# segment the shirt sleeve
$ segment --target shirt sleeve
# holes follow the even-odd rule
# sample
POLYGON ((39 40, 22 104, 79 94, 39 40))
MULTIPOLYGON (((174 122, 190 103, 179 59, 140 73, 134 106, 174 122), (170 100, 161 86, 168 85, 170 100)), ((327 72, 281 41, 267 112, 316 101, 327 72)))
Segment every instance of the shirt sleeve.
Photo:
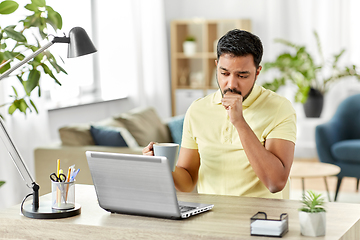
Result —
POLYGON ((190 106, 185 115, 183 129, 183 134, 182 138, 181 147, 192 149, 198 149, 198 145, 196 141, 196 138, 192 130, 191 117, 192 107, 190 106))
POLYGON ((275 138, 287 140, 295 143, 296 141, 296 134, 297 130, 296 123, 296 113, 290 102, 286 101, 285 101, 278 110, 277 116, 274 122, 271 130, 267 136, 266 135, 266 139, 273 138, 275 138))

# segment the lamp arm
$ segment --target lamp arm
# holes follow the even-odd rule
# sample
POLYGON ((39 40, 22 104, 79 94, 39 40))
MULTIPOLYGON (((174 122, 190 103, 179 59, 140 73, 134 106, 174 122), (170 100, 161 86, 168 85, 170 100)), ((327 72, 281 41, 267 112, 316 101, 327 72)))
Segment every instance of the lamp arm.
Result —
POLYGON ((52 41, 40 48, 36 51, 31 54, 18 63, 17 63, 11 67, 11 68, 6 71, 1 75, 0 76, 0 80, 8 76, 14 71, 26 63, 30 60, 38 55, 47 49, 55 43, 52 41))

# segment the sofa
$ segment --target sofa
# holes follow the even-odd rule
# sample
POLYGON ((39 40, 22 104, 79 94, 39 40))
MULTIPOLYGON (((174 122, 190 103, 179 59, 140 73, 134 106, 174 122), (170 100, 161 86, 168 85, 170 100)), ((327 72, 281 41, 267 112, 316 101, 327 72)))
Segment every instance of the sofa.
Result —
POLYGON ((173 142, 181 144, 182 130, 184 116, 177 116, 164 120, 160 119, 154 108, 149 107, 145 108, 137 108, 121 114, 113 116, 98 122, 92 122, 68 125, 60 128, 59 133, 61 142, 39 147, 34 150, 35 181, 40 185, 40 195, 49 193, 51 190, 50 174, 56 171, 56 165, 57 159, 60 159, 61 167, 65 173, 70 166, 75 164, 75 168, 80 168, 80 171, 76 178, 76 183, 83 184, 93 184, 85 153, 87 151, 92 151, 109 152, 131 154, 142 154, 142 150, 150 141, 161 142, 173 142))

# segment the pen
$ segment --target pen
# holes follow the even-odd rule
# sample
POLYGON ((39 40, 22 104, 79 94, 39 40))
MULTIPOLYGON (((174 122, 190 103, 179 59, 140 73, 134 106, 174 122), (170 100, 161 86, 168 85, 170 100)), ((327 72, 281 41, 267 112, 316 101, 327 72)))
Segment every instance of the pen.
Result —
POLYGON ((77 169, 73 174, 71 177, 71 180, 69 181, 74 181, 77 174, 79 173, 80 169, 77 169))

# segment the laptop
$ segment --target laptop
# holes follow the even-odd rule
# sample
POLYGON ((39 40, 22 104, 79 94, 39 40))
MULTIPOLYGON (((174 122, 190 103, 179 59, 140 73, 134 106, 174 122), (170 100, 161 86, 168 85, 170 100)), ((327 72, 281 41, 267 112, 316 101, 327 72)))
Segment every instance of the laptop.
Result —
POLYGON ((189 217, 212 209, 214 205, 210 204, 183 202, 178 202, 169 163, 166 157, 160 157, 140 155, 87 151, 86 155, 96 193, 100 207, 112 213, 150 216, 174 219, 180 219, 189 217))

